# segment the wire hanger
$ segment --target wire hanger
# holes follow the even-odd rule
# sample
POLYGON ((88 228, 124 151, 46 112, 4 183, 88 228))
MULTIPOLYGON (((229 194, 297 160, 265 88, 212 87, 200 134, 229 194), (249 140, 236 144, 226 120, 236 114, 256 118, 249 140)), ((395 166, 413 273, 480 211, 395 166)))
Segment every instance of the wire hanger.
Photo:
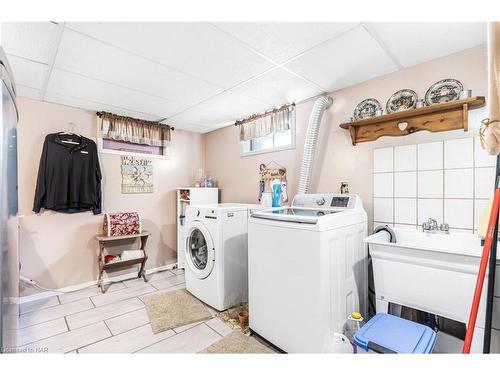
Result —
POLYGON ((273 164, 279 168, 287 170, 286 169, 283 165, 282 165, 273 160, 272 160, 268 163, 264 165, 268 168, 268 167, 273 164))
MULTIPOLYGON (((72 122, 68 122, 67 124, 71 126, 71 127, 70 131, 61 132, 58 134, 63 135, 73 135, 77 136, 81 138, 82 136, 79 134, 74 132, 74 127, 75 129, 76 124, 72 122)), ((71 144, 78 145, 81 143, 73 141, 69 140, 61 140, 61 142, 71 144)))

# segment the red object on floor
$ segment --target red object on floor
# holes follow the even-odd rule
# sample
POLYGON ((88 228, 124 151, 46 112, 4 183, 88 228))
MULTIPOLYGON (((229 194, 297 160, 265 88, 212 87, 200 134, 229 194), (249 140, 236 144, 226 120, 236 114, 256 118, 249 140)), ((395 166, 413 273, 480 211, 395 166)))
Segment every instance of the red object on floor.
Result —
POLYGON ((469 354, 473 337, 480 302, 488 261, 490 251, 493 240, 498 240, 493 238, 494 231, 497 223, 500 203, 500 188, 495 189, 494 199, 490 216, 487 233, 483 249, 478 276, 477 278, 473 301, 470 314, 462 353, 469 354))

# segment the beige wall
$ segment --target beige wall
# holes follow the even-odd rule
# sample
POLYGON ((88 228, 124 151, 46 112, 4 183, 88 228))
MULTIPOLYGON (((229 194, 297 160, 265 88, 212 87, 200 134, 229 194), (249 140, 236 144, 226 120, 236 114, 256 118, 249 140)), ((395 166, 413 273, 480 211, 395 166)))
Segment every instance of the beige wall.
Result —
MULTIPOLYGON (((487 95, 486 47, 478 47, 358 84, 329 94, 335 101, 323 117, 311 184, 311 192, 339 192, 340 181, 348 181, 352 192, 360 195, 372 222, 372 149, 391 145, 400 145, 471 136, 477 135, 479 121, 485 113, 485 108, 470 112, 469 124, 470 132, 456 131, 436 133, 420 132, 404 137, 384 137, 374 142, 362 143, 353 147, 348 132, 339 128, 339 124, 349 120, 356 105, 365 98, 373 97, 379 100, 384 107, 387 100, 393 93, 402 88, 412 88, 421 99, 430 85, 443 78, 456 78, 473 91, 473 95, 487 95)), ((288 175, 289 196, 293 197, 297 188, 305 134, 314 99, 300 104, 296 108, 296 148, 291 150, 241 157, 239 148, 238 127, 231 126, 209 133, 205 137, 205 160, 206 170, 218 180, 222 193, 221 199, 224 203, 230 201, 256 203, 258 191, 258 167, 260 163, 267 163, 273 160, 287 167, 288 175)))
MULTIPOLYGON (((70 121, 76 125, 74 131, 95 140, 97 129, 97 119, 94 112, 21 98, 19 102, 20 118, 18 129, 20 226, 20 258, 23 275, 33 278, 42 285, 51 288, 59 288, 96 280, 98 272, 96 257, 97 253, 97 244, 92 237, 101 231, 103 215, 94 216, 91 212, 73 214, 64 214, 47 211, 37 216, 31 211, 32 207, 40 155, 45 135, 49 133, 71 129, 70 121)), ((103 212, 139 211, 143 217, 143 228, 152 232, 147 245, 149 256, 147 264, 148 269, 170 264, 176 261, 176 246, 175 187, 191 185, 195 170, 203 166, 203 136, 196 133, 174 130, 171 150, 170 160, 153 159, 154 172, 154 194, 121 194, 120 155, 99 154, 102 173, 103 212)), ((125 243, 120 246, 126 248, 135 244, 125 243)))
MULTIPOLYGON (((256 203, 258 191, 258 165, 273 160, 287 167, 289 194, 293 198, 297 187, 305 133, 314 99, 296 106, 296 149, 244 157, 240 156, 238 128, 231 126, 203 135, 176 130, 173 135, 171 160, 153 159, 155 192, 151 194, 121 194, 120 156, 101 153, 100 159, 103 176, 103 211, 140 211, 143 217, 144 228, 153 232, 148 244, 150 258, 147 265, 149 269, 176 262, 175 187, 191 185, 196 169, 204 166, 207 172, 218 180, 222 193, 222 202, 241 202, 256 203)), ((47 133, 70 129, 69 121, 76 125, 74 131, 95 139, 98 120, 93 112, 26 99, 19 99, 20 121, 18 126, 20 223, 20 257, 23 274, 50 288, 59 288, 95 280, 97 276, 97 245, 92 237, 101 230, 102 215, 95 216, 90 213, 60 214, 48 211, 37 216, 31 211, 37 172, 43 139, 47 133)), ((469 132, 457 131, 434 133, 420 132, 410 136, 395 138, 385 137, 376 141, 352 146, 348 133, 337 126, 351 117, 354 107, 362 100, 369 97, 377 98, 383 105, 391 94, 402 88, 412 88, 423 98, 428 87, 439 79, 450 77, 460 79, 466 88, 472 89, 474 95, 486 95, 486 51, 482 46, 407 69, 331 93, 334 103, 323 118, 311 187, 312 192, 338 192, 341 181, 349 181, 351 191, 360 195, 372 220, 372 148, 473 136, 477 134, 479 119, 486 113, 483 108, 470 113, 469 132)))

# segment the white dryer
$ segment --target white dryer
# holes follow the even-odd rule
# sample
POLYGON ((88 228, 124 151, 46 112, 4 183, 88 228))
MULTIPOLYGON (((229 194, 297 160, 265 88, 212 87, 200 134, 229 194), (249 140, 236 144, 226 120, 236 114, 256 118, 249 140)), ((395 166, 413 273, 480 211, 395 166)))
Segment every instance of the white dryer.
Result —
POLYGON ((200 300, 220 311, 248 302, 247 241, 248 210, 251 205, 231 203, 189 206, 186 212, 186 266, 185 271, 186 289, 200 300))
POLYGON ((252 213, 249 219, 248 237, 249 281, 249 327, 256 333, 286 352, 293 353, 325 353, 335 331, 341 333, 347 316, 354 311, 366 312, 367 298, 367 249, 363 241, 367 233, 367 216, 359 197, 355 195, 327 194, 304 194, 295 196, 291 207, 275 208, 252 213))

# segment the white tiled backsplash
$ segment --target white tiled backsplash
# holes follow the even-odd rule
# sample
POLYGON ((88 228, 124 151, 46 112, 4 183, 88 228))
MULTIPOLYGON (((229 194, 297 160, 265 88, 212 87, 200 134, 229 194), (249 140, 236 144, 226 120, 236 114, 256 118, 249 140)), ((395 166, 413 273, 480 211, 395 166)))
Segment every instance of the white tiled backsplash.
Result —
POLYGON ((384 224, 415 227, 419 226, 430 217, 435 218, 440 223, 448 223, 451 231, 475 231, 480 223, 484 208, 493 192, 494 184, 496 157, 488 155, 481 147, 479 137, 419 144, 375 149, 373 157, 373 193, 374 227, 384 224))

